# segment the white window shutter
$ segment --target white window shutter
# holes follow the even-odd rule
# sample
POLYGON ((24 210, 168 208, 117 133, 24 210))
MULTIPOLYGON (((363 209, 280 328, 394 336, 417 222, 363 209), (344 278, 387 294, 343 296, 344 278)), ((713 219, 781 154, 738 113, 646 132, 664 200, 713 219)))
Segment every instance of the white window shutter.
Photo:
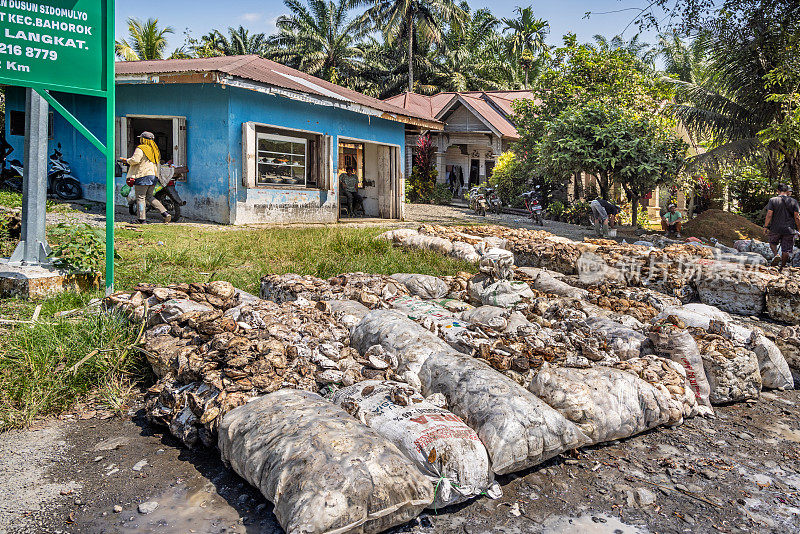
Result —
POLYGON ((242 142, 242 166, 243 164, 242 174, 243 186, 247 188, 252 188, 256 187, 256 151, 257 149, 255 125, 253 122, 244 122, 242 126, 243 127, 242 142))
POLYGON ((333 171, 334 172, 332 159, 333 155, 333 137, 329 135, 325 135, 322 145, 323 145, 323 155, 322 159, 323 173, 324 180, 320 187, 330 191, 334 189, 333 171))
POLYGON ((187 138, 186 117, 173 117, 173 140, 174 144, 173 151, 173 164, 176 166, 187 166, 187 138))
POLYGON ((115 161, 122 157, 128 158, 131 154, 127 153, 128 138, 127 137, 128 130, 126 117, 115 117, 115 161))

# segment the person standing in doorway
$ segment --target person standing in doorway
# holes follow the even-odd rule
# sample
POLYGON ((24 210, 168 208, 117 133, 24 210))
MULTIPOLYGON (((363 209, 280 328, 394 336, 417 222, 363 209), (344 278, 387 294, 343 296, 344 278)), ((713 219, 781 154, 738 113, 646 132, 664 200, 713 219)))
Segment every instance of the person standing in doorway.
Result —
POLYGON ((361 205, 363 206, 363 198, 358 192, 358 185, 359 179, 352 167, 346 167, 346 172, 340 176, 340 189, 347 203, 349 216, 353 218, 355 208, 361 205))
POLYGON ((777 195, 768 201, 764 227, 774 256, 772 265, 776 266, 780 261, 780 271, 786 266, 794 247, 794 241, 800 227, 800 207, 795 199, 790 196, 791 191, 788 185, 780 183, 777 187, 777 195), (781 256, 776 255, 780 244, 781 256))
POLYGON ((130 158, 120 158, 120 160, 129 166, 128 173, 128 180, 133 180, 138 209, 138 223, 146 223, 146 207, 148 203, 159 211, 165 224, 171 222, 171 216, 160 201, 153 196, 160 172, 160 151, 154 140, 154 135, 150 132, 145 131, 138 136, 139 144, 130 158))

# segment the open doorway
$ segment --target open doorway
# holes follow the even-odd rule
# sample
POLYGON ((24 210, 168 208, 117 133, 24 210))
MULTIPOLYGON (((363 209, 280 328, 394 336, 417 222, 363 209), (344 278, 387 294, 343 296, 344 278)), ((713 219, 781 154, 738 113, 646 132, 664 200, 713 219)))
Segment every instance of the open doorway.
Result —
POLYGON ((175 144, 173 137, 173 119, 134 117, 128 117, 129 129, 132 135, 128 135, 128 153, 132 154, 136 147, 139 135, 146 130, 154 134, 155 142, 161 152, 162 164, 174 160, 173 148, 175 144))
MULTIPOLYGON (((350 182, 351 189, 355 184, 356 192, 361 198, 363 206, 363 215, 367 217, 394 219, 401 218, 402 178, 400 174, 399 148, 395 146, 341 139, 338 144, 337 172, 339 184, 340 217, 353 216, 343 209, 347 201, 342 189, 346 181, 350 182)), ((359 215, 360 210, 354 210, 359 215)))
POLYGON ((186 118, 177 116, 163 116, 129 115, 116 118, 115 153, 116 157, 130 157, 137 145, 139 135, 144 131, 148 131, 154 134, 155 141, 161 153, 162 163, 172 162, 175 167, 184 167, 184 172, 178 180, 187 181, 187 133, 186 118))

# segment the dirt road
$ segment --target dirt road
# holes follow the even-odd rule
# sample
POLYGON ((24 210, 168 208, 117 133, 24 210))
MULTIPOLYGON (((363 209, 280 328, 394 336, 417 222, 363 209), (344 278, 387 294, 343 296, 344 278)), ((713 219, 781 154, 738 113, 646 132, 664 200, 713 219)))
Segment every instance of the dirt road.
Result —
MULTIPOLYGON (((526 533, 595 532, 600 533, 677 532, 800 532, 800 421, 797 416, 800 392, 765 392, 759 401, 718 408, 714 419, 695 418, 674 429, 661 428, 626 440, 582 450, 574 457, 559 457, 528 471, 499 478, 505 496, 495 501, 485 497, 450 509, 432 511, 394 532, 433 533, 526 533)), ((39 429, 6 434, 0 447, 0 532, 124 533, 155 532, 240 533, 281 532, 268 504, 260 494, 223 466, 215 450, 186 450, 160 428, 151 428, 137 410, 123 419, 52 421, 39 429)))

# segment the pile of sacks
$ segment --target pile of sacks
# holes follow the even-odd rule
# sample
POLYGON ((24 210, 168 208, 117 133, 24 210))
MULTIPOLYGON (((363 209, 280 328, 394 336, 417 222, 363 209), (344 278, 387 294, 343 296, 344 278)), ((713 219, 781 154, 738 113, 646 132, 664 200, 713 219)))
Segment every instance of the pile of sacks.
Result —
POLYGON ((106 298, 106 305, 147 323, 144 352, 159 381, 147 391, 147 415, 154 421, 169 427, 171 432, 190 447, 201 441, 208 446, 216 443, 216 432, 222 416, 251 399, 284 388, 293 388, 317 392, 332 384, 351 384, 368 379, 386 379, 393 362, 386 354, 373 352, 362 356, 349 345, 349 330, 333 316, 310 305, 294 302, 277 303, 260 299, 236 290, 228 282, 212 282, 207 284, 181 284, 165 287, 139 285, 133 293, 118 293, 106 298))
POLYGON ((765 265, 758 253, 748 251, 758 249, 752 240, 744 252, 717 244, 713 246, 697 243, 675 243, 670 240, 658 239, 660 248, 653 242, 622 243, 593 239, 577 242, 551 235, 543 231, 507 228, 498 226, 458 227, 423 226, 418 230, 398 230, 378 236, 402 246, 419 247, 422 241, 435 241, 438 245, 427 248, 451 255, 453 250, 471 250, 468 261, 479 262, 489 248, 504 248, 512 253, 518 266, 541 268, 567 275, 578 275, 590 284, 614 282, 618 286, 643 287, 680 299, 684 304, 697 300, 731 313, 748 316, 766 313, 773 319, 793 324, 800 324, 800 287, 796 281, 800 270, 790 268, 781 273, 765 265))

